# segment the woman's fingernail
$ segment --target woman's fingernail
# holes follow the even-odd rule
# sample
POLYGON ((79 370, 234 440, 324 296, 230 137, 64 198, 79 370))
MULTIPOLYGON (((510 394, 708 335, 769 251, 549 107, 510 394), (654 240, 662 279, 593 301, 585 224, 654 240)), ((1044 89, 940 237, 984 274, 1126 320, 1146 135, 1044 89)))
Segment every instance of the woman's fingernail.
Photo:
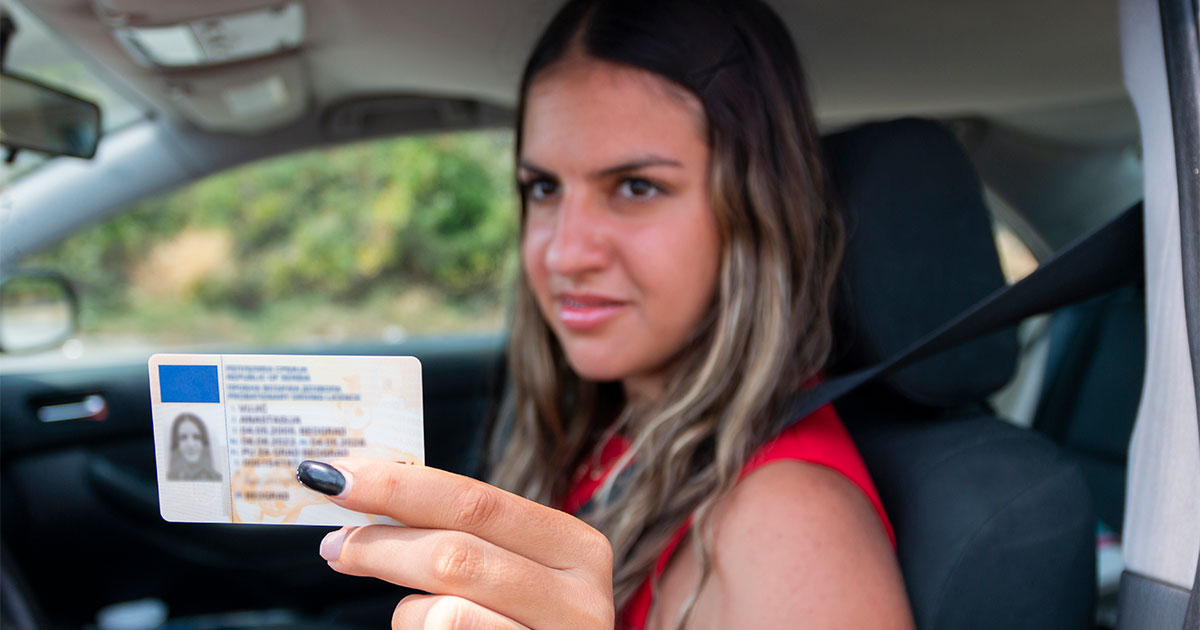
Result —
POLYGON ((299 464, 296 474, 298 481, 310 489, 332 496, 343 496, 348 493, 350 482, 348 476, 338 469, 323 462, 305 460, 299 464))
POLYGON ((344 527, 326 535, 322 540, 320 544, 319 553, 322 558, 328 562, 333 562, 337 560, 343 543, 346 537, 353 528, 344 527))

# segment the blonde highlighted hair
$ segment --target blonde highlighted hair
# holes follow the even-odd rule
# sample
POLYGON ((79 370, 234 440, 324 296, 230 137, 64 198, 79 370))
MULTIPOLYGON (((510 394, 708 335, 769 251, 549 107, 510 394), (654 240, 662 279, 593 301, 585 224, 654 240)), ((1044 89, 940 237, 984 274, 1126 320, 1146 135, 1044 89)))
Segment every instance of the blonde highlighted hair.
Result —
POLYGON ((538 75, 569 54, 581 54, 650 71, 695 95, 703 106, 711 152, 711 197, 722 241, 718 286, 712 308, 674 362, 662 397, 637 409, 627 406, 619 383, 588 382, 573 372, 523 277, 518 282, 509 354, 510 391, 493 451, 499 455, 491 482, 544 503, 561 504, 575 474, 616 433, 632 443, 617 465, 622 477, 614 487, 612 478, 582 517, 608 537, 614 550, 614 592, 618 609, 623 608, 654 566, 671 537, 692 516, 705 582, 711 569, 711 550, 702 535, 716 501, 731 490, 750 455, 769 439, 770 425, 784 402, 821 369, 831 349, 831 296, 843 241, 841 221, 826 199, 826 178, 820 162, 820 147, 795 49, 780 19, 760 1, 680 0, 573 0, 560 10, 536 45, 521 80, 517 136, 518 157, 526 93, 538 75))

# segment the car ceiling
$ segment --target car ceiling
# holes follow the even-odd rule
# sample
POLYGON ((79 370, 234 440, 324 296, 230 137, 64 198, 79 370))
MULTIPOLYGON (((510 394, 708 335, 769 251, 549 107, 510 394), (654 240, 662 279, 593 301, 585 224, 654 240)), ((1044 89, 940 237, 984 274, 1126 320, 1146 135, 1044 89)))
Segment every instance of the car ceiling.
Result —
MULTIPOLYGON (((1122 86, 1116 3, 1084 0, 986 2, 982 0, 908 0, 902 3, 873 0, 772 1, 793 32, 807 69, 819 119, 827 129, 862 120, 911 114, 939 117, 983 117, 1041 136, 1087 143, 1129 142, 1137 132, 1122 86)), ((366 95, 411 94, 464 98, 510 108, 523 59, 559 0, 358 0, 343 2, 304 2, 307 35, 300 50, 263 59, 201 69, 165 70, 139 66, 113 37, 114 27, 165 25, 281 4, 256 0, 208 0, 201 2, 146 0, 24 0, 25 4, 53 30, 72 41, 150 111, 207 130, 254 134, 274 129, 335 103, 366 95), (215 97, 220 91, 272 74, 286 77, 293 95, 292 106, 271 116, 238 120, 215 97)))
MULTIPOLYGON (((11 263, 145 196, 241 163, 318 145, 405 133, 510 124, 519 73, 533 41, 563 0, 351 0, 332 2, 305 0, 17 0, 82 53, 109 84, 148 111, 161 138, 144 138, 147 146, 115 155, 122 142, 105 142, 91 169, 68 166, 26 181, 29 192, 0 210, 0 222, 22 237, 0 242, 0 263, 11 263), (122 26, 155 27, 280 6, 298 1, 305 10, 305 37, 299 48, 260 59, 191 69, 164 69, 141 65, 118 43, 113 31, 122 26), (286 106, 259 116, 234 115, 221 95, 269 77, 280 77, 289 95, 286 106), (91 178, 66 187, 61 183, 74 175, 91 178), (56 222, 41 221, 44 212, 54 212, 56 222), (153 163, 139 162, 141 154, 154 155, 153 163)), ((820 127, 827 133, 860 122, 913 115, 942 120, 956 130, 993 195, 1050 250, 1061 246, 1142 198, 1137 120, 1123 83, 1116 1, 968 0, 768 0, 788 24, 802 56, 820 127)))

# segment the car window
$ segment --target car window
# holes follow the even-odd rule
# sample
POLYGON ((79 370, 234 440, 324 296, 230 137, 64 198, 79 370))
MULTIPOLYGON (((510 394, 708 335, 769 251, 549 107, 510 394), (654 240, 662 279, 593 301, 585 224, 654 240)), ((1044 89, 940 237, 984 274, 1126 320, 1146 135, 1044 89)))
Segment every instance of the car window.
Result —
POLYGON ((1037 268, 1040 261, 1052 257, 1053 251, 1037 231, 1026 221, 1021 213, 988 187, 984 186, 984 201, 992 220, 993 236, 1003 275, 1008 284, 1012 284, 1024 278, 1037 268))
POLYGON ((1034 255, 1030 248, 1017 234, 1013 229, 1000 220, 994 220, 993 225, 993 234, 1003 273, 1008 284, 1012 284, 1028 275, 1038 267, 1038 260, 1034 255))
MULTIPOLYGON (((1026 319, 1017 329, 1020 348, 1015 372, 1009 383, 988 398, 998 416, 1018 426, 1030 428, 1042 392, 1046 358, 1049 347, 1049 315, 1041 315, 1026 319)), ((1049 258, 1053 253, 1046 243, 1019 213, 991 190, 985 187, 985 203, 991 215, 994 241, 1005 281, 1010 285, 1026 277, 1036 269, 1041 261, 1049 258)))
POLYGON ((493 130, 381 140, 294 154, 233 169, 139 204, 25 261, 25 266, 58 270, 74 282, 81 299, 81 331, 56 354, 62 360, 121 353, 209 347, 308 347, 354 341, 394 343, 409 337, 501 331, 506 319, 506 301, 516 270, 517 211, 512 181, 511 130, 493 130))

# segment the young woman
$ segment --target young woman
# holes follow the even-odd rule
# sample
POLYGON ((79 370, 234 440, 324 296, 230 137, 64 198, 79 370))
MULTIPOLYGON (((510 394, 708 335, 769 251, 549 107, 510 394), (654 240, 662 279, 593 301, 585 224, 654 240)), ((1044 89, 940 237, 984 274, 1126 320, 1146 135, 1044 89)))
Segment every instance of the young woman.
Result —
POLYGON ((827 203, 816 135, 795 51, 780 20, 761 2, 576 0, 561 9, 536 46, 520 84, 517 154, 523 218, 522 263, 510 352, 513 393, 493 485, 422 467, 358 460, 302 464, 299 477, 346 508, 391 516, 411 527, 372 526, 334 532, 323 541, 320 552, 336 571, 379 578, 432 593, 403 599, 393 615, 394 628, 904 628, 912 625, 888 522, 860 458, 830 406, 777 437, 767 429, 787 399, 818 376, 830 348, 830 296, 841 247, 840 221, 827 203))
POLYGON ((168 467, 167 479, 174 481, 221 481, 221 476, 215 469, 206 427, 199 417, 191 413, 181 413, 173 422, 171 430, 170 455, 168 467))

